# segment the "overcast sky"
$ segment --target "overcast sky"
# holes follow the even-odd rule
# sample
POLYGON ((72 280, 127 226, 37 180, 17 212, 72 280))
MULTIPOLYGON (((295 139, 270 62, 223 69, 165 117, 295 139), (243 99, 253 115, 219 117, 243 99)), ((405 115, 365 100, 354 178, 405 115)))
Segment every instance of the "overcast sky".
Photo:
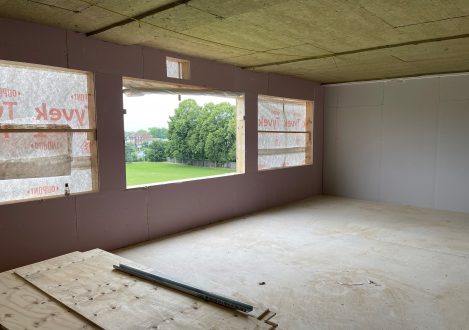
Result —
MULTIPOLYGON (((124 126, 126 132, 135 131, 142 129, 147 129, 151 127, 168 127, 169 116, 174 115, 174 110, 179 106, 178 95, 172 94, 149 94, 141 96, 128 97, 124 94, 123 99, 124 107, 127 111, 124 117, 124 126)), ((236 105, 236 99, 233 97, 214 96, 210 95, 206 96, 192 95, 181 95, 181 101, 188 99, 194 99, 200 106, 211 102, 215 103, 228 102, 233 105, 236 105)))

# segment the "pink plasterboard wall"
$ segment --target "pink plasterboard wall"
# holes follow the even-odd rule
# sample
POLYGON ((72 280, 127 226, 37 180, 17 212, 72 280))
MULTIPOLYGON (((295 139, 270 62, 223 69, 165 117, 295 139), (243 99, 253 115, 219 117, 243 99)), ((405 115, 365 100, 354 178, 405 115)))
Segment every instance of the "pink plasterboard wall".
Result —
POLYGON ((305 80, 273 74, 251 72, 233 66, 140 46, 123 46, 86 37, 81 34, 36 24, 4 19, 0 19, 0 29, 7 32, 0 40, 0 59, 25 62, 92 71, 95 75, 100 192, 31 202, 24 202, 0 206, 0 271, 20 266, 76 250, 85 250, 97 247, 110 250, 195 227, 253 212, 319 194, 322 190, 323 89, 319 84, 305 80), (191 60, 191 78, 186 83, 222 90, 244 92, 246 102, 246 174, 125 190, 124 140, 122 107, 122 76, 168 81, 177 81, 166 77, 165 64, 166 55, 191 60), (257 94, 315 100, 314 127, 314 165, 261 172, 257 171, 257 94))

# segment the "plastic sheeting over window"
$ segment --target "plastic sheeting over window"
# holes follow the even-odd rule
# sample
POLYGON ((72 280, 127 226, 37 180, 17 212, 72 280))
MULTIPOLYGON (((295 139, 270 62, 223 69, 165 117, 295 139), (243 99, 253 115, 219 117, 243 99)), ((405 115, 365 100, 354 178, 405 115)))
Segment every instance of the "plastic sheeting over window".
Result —
POLYGON ((92 78, 90 73, 54 68, 8 62, 0 62, 0 203, 43 198, 97 190, 97 168, 95 130, 94 98, 92 78))
POLYGON ((258 169, 260 170, 312 164, 312 132, 313 102, 264 96, 259 96, 258 103, 258 169))
POLYGON ((167 77, 171 78, 182 79, 190 79, 190 62, 186 60, 179 59, 177 58, 167 57, 166 60, 167 77))

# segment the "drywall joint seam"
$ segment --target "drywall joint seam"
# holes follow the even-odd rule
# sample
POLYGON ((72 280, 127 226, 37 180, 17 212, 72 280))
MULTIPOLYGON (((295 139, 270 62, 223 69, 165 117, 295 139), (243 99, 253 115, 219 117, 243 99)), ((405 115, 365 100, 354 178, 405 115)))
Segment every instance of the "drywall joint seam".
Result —
POLYGON ((438 99, 436 109, 436 135, 435 142, 436 144, 435 157, 433 173, 433 178, 434 182, 433 187, 433 208, 437 208, 439 203, 438 198, 438 192, 439 172, 439 165, 440 155, 441 133, 441 81, 442 77, 438 77, 438 99))
POLYGON ((385 99, 386 87, 386 83, 384 80, 381 84, 381 93, 380 115, 380 119, 379 126, 380 130, 379 149, 379 156, 378 169, 377 174, 378 172, 377 189, 377 201, 382 201, 382 180, 381 180, 383 172, 382 166, 383 164, 384 132, 384 119, 385 99))

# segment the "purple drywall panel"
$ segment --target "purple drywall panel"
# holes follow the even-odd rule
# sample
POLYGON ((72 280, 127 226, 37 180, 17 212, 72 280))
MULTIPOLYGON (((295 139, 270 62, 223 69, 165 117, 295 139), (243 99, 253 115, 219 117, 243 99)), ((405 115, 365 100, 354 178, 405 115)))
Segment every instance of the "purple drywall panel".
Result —
POLYGON ((69 67, 75 69, 106 73, 120 74, 126 76, 130 76, 143 78, 142 52, 142 48, 138 46, 124 46, 111 43, 88 37, 82 34, 74 32, 67 32, 67 39, 68 59, 69 67))
POLYGON ((308 197, 312 195, 314 186, 310 183, 314 181, 313 172, 313 165, 306 165, 308 166, 295 167, 278 170, 269 170, 263 171, 258 173, 256 195, 262 196, 264 204, 262 208, 272 207, 308 197))
POLYGON ((99 248, 110 250, 123 246, 140 242, 148 239, 148 231, 146 205, 147 203, 145 190, 133 190, 131 191, 106 193, 92 194, 77 196, 77 225, 78 245, 80 250, 86 250, 94 248, 99 248))
POLYGON ((99 181, 100 191, 121 191, 125 189, 125 158, 124 133, 123 110, 122 87, 122 76, 111 74, 95 73, 97 131, 99 175, 99 181))
POLYGON ((320 86, 317 83, 309 82, 309 84, 305 84, 305 80, 293 77, 284 76, 276 74, 268 73, 268 88, 267 95, 274 96, 290 98, 299 99, 311 99, 315 96, 313 95, 311 89, 312 86, 320 86))
POLYGON ((144 79, 155 80, 161 80, 166 78, 166 55, 164 51, 159 50, 146 47, 142 47, 143 61, 143 71, 144 69, 143 75, 144 79))
POLYGON ((235 75, 234 88, 236 91, 251 92, 258 94, 268 94, 268 86, 269 78, 267 74, 250 71, 239 68, 236 68, 235 75))
POLYGON ((67 67, 66 31, 41 25, 0 18, 0 31, 3 31, 0 41, 0 59, 22 62, 63 67, 67 67))
POLYGON ((235 68, 234 66, 213 62, 207 60, 197 59, 191 59, 191 76, 189 81, 193 84, 196 85, 204 86, 220 90, 234 91, 234 86, 235 68))
POLYGON ((251 212, 258 208, 259 199, 254 196, 256 185, 253 175, 241 174, 216 178, 192 181, 183 183, 162 185, 149 188, 149 204, 148 215, 150 236, 155 237, 172 233, 179 231, 183 224, 183 229, 187 229, 251 212))
POLYGON ((325 91, 321 86, 317 86, 314 93, 313 134, 313 164, 312 168, 313 174, 313 180, 315 183, 313 186, 313 195, 322 194, 323 188, 322 182, 323 172, 322 174, 324 157, 323 158, 324 142, 324 109, 325 91), (320 178, 318 183, 316 181, 320 178))
POLYGON ((256 173, 258 165, 257 164, 257 151, 258 146, 257 131, 257 117, 258 119, 257 110, 257 94, 251 92, 245 93, 245 141, 251 141, 245 144, 245 169, 246 173, 256 173))
POLYGON ((236 204, 235 199, 236 191, 230 183, 236 182, 236 176, 230 176, 228 177, 200 180, 181 183, 161 185, 149 188, 149 206, 148 210, 149 228, 150 236, 154 237, 176 232, 181 225, 186 229, 216 221, 218 219, 224 219, 235 212, 236 204))
POLYGON ((71 252, 77 249, 76 215, 75 210, 75 197, 64 197, 55 199, 17 204, 3 205, 0 210, 0 271, 42 260, 57 256, 62 254, 71 252))
POLYGON ((61 66, 94 72, 95 81, 99 182, 99 192, 34 202, 24 202, 0 206, 0 271, 34 262, 75 250, 85 250, 98 247, 110 250, 168 234, 253 212, 319 194, 322 188, 323 100, 323 89, 315 82, 285 76, 247 71, 233 66, 165 51, 137 46, 123 46, 86 37, 81 34, 46 27, 36 24, 0 19, 0 27, 10 32, 1 42, 0 59, 61 66), (218 90, 241 92, 245 95, 245 174, 235 175, 126 190, 122 87, 122 76, 133 77, 205 86, 218 90), (259 172, 257 168, 257 98, 259 94, 314 100, 314 165, 259 172), (191 60, 191 79, 182 81, 166 77, 166 56, 191 60))
POLYGON ((243 174, 172 184, 165 184, 149 188, 149 199, 148 210, 149 232, 150 237, 157 237, 177 232, 183 230, 234 217, 301 199, 313 195, 314 188, 311 183, 314 179, 311 166, 282 169, 281 171, 271 170, 255 174, 243 174))

